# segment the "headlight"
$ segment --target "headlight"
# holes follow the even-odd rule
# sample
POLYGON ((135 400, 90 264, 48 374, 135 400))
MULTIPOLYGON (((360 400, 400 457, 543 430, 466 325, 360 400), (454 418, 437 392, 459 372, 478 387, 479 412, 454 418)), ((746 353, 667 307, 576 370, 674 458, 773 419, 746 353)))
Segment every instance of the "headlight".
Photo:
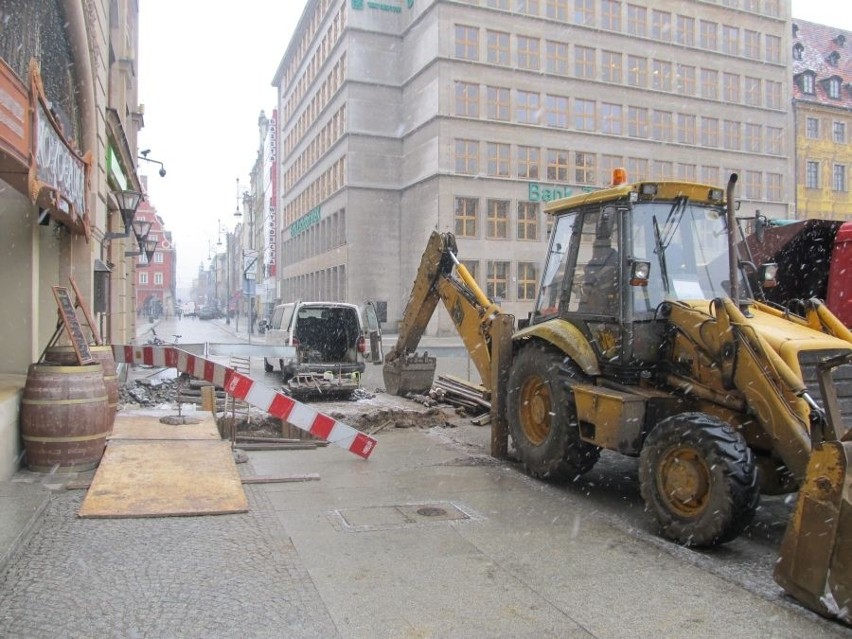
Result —
POLYGON ((647 286, 649 277, 651 264, 649 261, 634 260, 631 266, 630 283, 631 286, 647 286))

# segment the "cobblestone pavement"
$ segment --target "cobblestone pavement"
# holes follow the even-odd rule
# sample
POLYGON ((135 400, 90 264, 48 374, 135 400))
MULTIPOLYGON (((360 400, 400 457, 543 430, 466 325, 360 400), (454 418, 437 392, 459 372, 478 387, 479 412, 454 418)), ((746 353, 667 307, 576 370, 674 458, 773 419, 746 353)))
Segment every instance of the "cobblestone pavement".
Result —
POLYGON ((254 637, 330 638, 340 636, 282 525, 276 521, 261 487, 245 486, 251 512, 237 515, 133 519, 80 519, 76 516, 85 491, 53 493, 42 523, 27 544, 0 575, 0 637, 11 639, 99 637, 133 638, 254 637))

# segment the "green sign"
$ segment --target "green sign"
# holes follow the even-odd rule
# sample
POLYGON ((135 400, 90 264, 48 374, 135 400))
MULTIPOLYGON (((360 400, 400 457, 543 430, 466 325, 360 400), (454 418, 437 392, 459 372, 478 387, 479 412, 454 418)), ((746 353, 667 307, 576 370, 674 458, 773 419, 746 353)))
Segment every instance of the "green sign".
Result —
POLYGON ((557 199, 568 197, 574 193, 572 187, 549 185, 538 183, 528 183, 528 199, 532 202, 548 202, 557 199))
POLYGON ((291 238, 298 235, 314 225, 319 223, 321 219, 321 211, 320 207, 316 207, 297 220, 291 225, 290 230, 291 238))
POLYGON ((116 155, 115 151, 110 144, 107 148, 107 156, 106 160, 108 176, 112 178, 118 188, 122 190, 127 189, 127 179, 124 174, 116 155))
MULTIPOLYGON (((367 0, 366 6, 372 9, 397 13, 401 13, 401 7, 387 2, 380 2, 373 0, 367 0)), ((363 10, 365 5, 365 0, 351 0, 352 9, 357 10, 363 10)), ((413 9, 414 0, 406 0, 406 5, 408 9, 413 9)))

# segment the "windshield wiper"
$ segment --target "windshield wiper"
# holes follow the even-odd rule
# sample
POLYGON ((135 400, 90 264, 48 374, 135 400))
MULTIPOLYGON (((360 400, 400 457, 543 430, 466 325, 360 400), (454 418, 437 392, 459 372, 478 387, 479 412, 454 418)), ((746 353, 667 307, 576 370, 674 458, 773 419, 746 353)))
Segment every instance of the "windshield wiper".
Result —
MULTIPOLYGON (((667 270, 667 266, 665 256, 665 250, 662 239, 658 222, 655 214, 652 218, 654 234, 655 248, 655 252, 658 256, 664 288, 666 294, 671 294, 670 285, 667 270)), ((671 210, 668 217, 671 217, 671 210)))

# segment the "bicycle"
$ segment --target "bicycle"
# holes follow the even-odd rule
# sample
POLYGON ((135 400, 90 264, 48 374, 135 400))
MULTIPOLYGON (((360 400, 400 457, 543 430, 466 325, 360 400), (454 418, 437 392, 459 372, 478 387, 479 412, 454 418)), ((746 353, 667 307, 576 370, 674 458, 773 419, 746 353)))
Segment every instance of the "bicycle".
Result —
MULTIPOLYGON (((166 345, 166 342, 157 335, 156 331, 153 327, 151 330, 152 337, 145 344, 150 345, 159 346, 166 345)), ((183 335, 173 334, 174 341, 173 339, 172 345, 177 345, 179 339, 183 335)))

